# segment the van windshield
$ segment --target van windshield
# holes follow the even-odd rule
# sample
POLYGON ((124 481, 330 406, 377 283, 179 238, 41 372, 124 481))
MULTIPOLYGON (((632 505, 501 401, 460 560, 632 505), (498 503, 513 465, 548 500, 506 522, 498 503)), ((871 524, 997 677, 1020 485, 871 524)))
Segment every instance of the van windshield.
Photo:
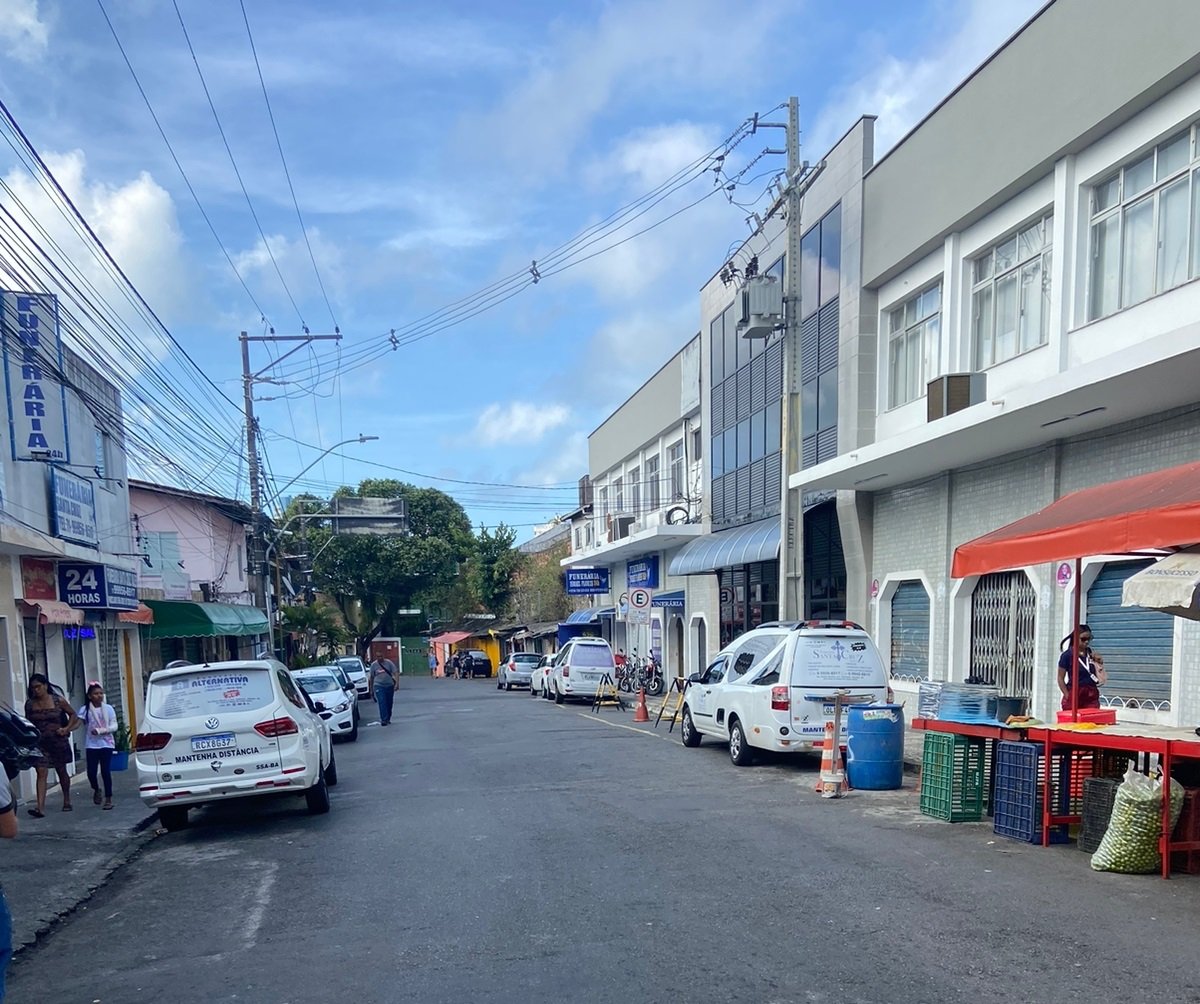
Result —
POLYGON ((571 655, 570 662, 574 666, 594 668, 602 667, 613 668, 613 657, 609 648, 605 645, 577 645, 571 655))
POLYGON ((150 683, 147 698, 148 714, 161 719, 174 719, 262 709, 274 703, 275 697, 268 671, 260 668, 244 668, 194 672, 150 683))
POLYGON ((795 648, 792 677, 792 685, 842 687, 857 685, 880 686, 884 685, 886 675, 877 651, 871 641, 863 636, 819 635, 804 638, 795 648))

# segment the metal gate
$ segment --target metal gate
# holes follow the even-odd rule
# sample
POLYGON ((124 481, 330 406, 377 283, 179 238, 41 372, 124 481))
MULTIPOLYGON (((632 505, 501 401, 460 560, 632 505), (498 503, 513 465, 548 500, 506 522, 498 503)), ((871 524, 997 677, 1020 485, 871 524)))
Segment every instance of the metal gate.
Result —
POLYGON ((928 594, 920 581, 905 581, 899 585, 891 600, 891 672, 893 678, 908 681, 923 681, 929 679, 929 640, 930 602, 928 594))
POLYGON ((977 583, 972 596, 971 665, 970 682, 986 683, 997 687, 1004 696, 1032 696, 1035 663, 1036 593, 1027 575, 1022 570, 984 575, 977 583))
POLYGON ((1121 605, 1123 584, 1130 576, 1150 565, 1153 561, 1107 563, 1087 593, 1087 623, 1092 628, 1094 648, 1104 657, 1108 683, 1101 690, 1106 703, 1115 706, 1170 711, 1173 659, 1174 616, 1137 606, 1125 607, 1121 605))
POLYGON ((108 627, 99 627, 96 632, 99 652, 100 671, 99 676, 105 691, 105 699, 119 715, 124 715, 122 678, 119 642, 121 635, 119 630, 108 627))

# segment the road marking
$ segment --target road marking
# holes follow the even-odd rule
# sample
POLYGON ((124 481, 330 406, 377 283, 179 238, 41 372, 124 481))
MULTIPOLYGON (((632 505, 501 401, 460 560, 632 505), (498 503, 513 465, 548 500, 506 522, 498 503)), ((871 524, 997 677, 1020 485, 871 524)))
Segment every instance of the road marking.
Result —
POLYGON ((596 717, 590 713, 577 712, 578 716, 588 720, 634 732, 638 734, 660 739, 669 742, 673 740, 670 737, 653 732, 646 731, 630 725, 609 721, 596 717))
POLYGON ((267 863, 267 869, 260 882, 254 896, 254 905, 248 914, 242 931, 246 949, 253 949, 256 945, 258 932, 263 922, 278 868, 278 863, 273 861, 267 863))

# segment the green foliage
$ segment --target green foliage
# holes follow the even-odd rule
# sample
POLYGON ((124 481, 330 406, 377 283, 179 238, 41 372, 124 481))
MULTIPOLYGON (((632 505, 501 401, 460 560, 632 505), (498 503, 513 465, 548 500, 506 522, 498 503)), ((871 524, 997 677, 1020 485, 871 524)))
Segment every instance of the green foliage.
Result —
POLYGON ((285 628, 299 634, 301 638, 299 651, 308 660, 319 660, 323 648, 331 658, 336 654, 340 646, 348 640, 349 635, 336 609, 320 603, 314 605, 285 607, 282 612, 285 628))
POLYGON ((565 619, 571 610, 571 604, 565 591, 563 571, 560 563, 570 552, 569 541, 564 541, 555 547, 535 554, 521 555, 522 560, 513 580, 513 617, 522 623, 545 622, 565 619))
POLYGON ((521 554, 512 547, 516 534, 515 530, 501 523, 493 533, 481 526, 475 545, 475 554, 470 564, 470 582, 484 609, 499 616, 507 613, 513 590, 513 578, 519 566, 521 554))
POLYGON ((114 735, 114 747, 116 752, 131 752, 132 748, 132 736, 131 729, 126 725, 121 711, 116 711, 117 725, 114 735))

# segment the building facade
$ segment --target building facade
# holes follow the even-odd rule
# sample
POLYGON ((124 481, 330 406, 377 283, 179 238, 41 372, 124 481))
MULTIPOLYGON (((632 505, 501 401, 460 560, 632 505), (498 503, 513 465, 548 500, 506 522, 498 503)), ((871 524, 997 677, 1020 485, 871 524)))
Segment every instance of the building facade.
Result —
POLYGON ((1200 677, 1182 671, 1200 655, 1200 630, 1191 622, 1119 604, 1122 581, 1152 559, 1100 554, 1085 563, 1081 583, 1047 565, 958 580, 948 574, 955 546, 1027 514, 1070 491, 1198 459, 1200 449, 1200 101, 1199 8, 1182 0, 1164 0, 1130 21, 1118 0, 1058 0, 1042 10, 867 173, 863 186, 860 365, 842 368, 841 392, 860 395, 856 408, 839 407, 840 450, 790 476, 795 491, 834 491, 848 574, 847 613, 868 622, 897 674, 909 681, 971 679, 995 684, 1002 693, 1029 696, 1041 718, 1058 707, 1056 667, 1061 639, 1069 632, 1075 589, 1108 667, 1106 699, 1125 708, 1122 718, 1180 726, 1200 715, 1200 677), (1116 22, 1123 25, 1120 46, 1107 43, 1116 22))

